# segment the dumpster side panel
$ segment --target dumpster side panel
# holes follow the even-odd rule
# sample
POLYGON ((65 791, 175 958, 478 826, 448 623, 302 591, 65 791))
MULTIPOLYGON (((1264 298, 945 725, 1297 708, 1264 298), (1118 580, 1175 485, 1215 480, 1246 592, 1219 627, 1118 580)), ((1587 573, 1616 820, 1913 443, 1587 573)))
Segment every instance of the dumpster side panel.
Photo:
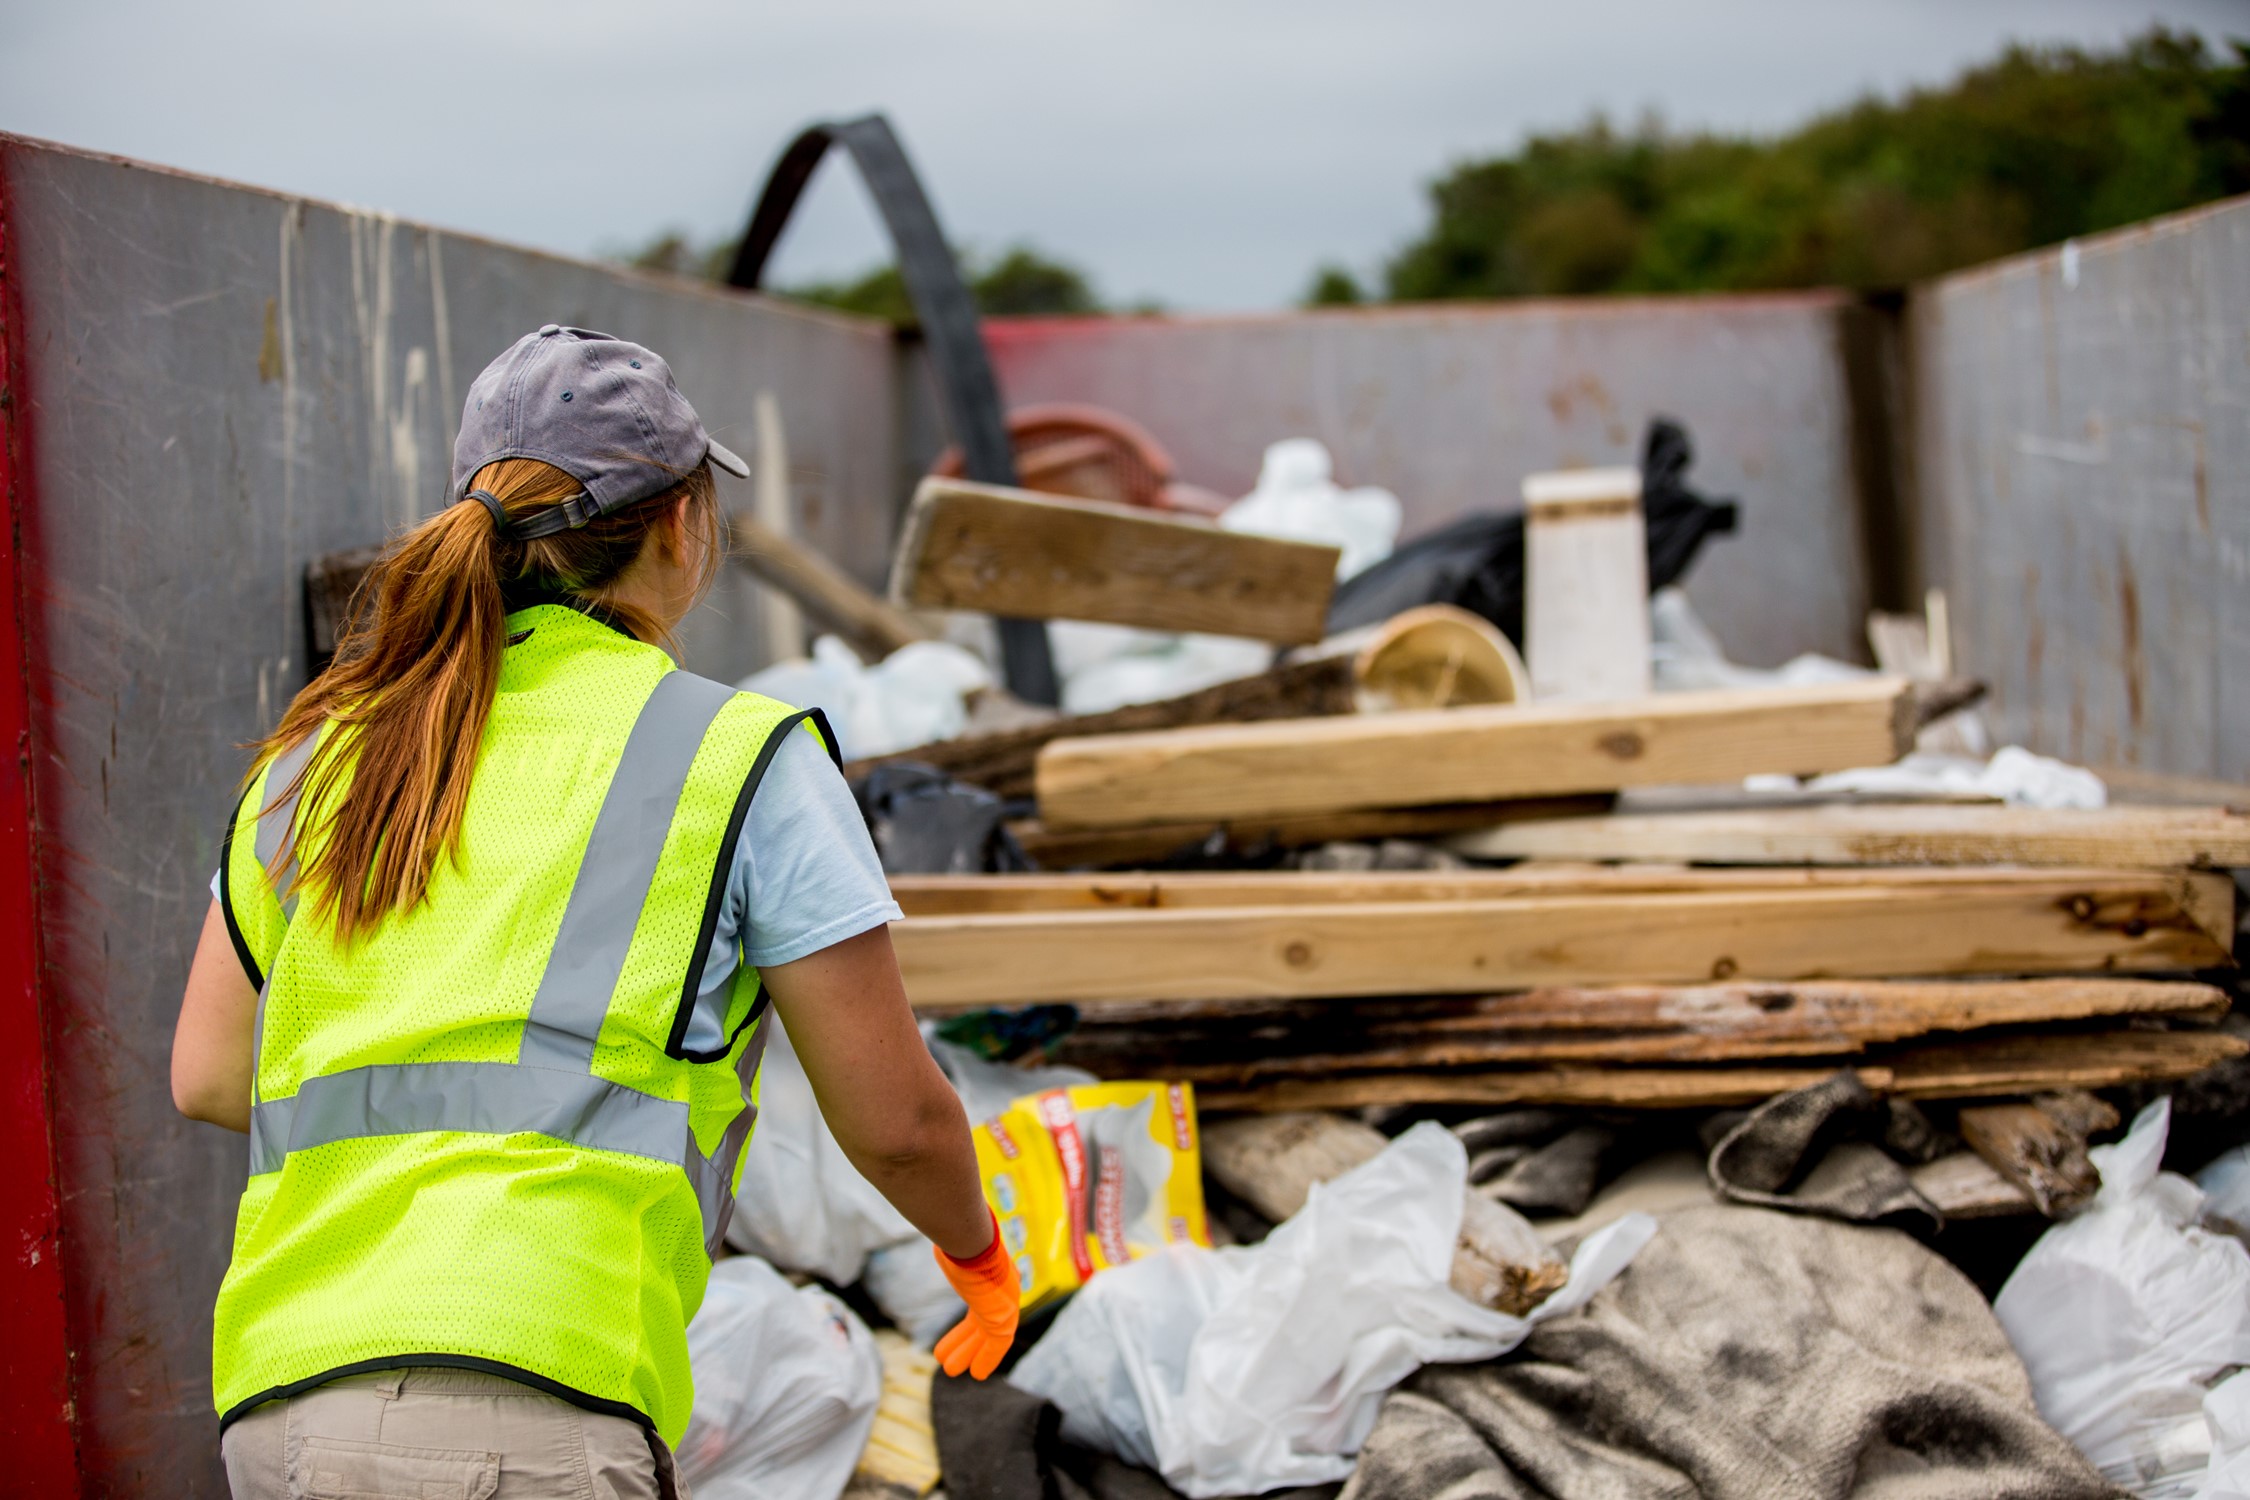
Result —
POLYGON ((9 1146, 0 1159, 0 1307, 7 1308, 8 1334, 0 1340, 0 1451, 7 1452, 11 1482, 24 1493, 67 1496, 78 1493, 77 1436, 66 1299, 47 1031, 51 1019, 38 918, 38 847, 32 802, 31 653, 24 553, 31 494, 28 400, 9 187, 10 156, 0 143, 0 1136, 9 1146))
POLYGON ((1910 300, 1921 572, 1949 590, 1959 667, 1993 684, 1988 713, 2000 738, 2079 762, 2250 782, 2250 691, 2228 670, 2250 642, 2250 202, 2240 199, 1941 279, 1910 300))
POLYGON ((1288 436, 1317 436, 1333 451, 1339 483, 1384 485, 1401 498, 1409 536, 1472 509, 1517 509, 1523 475, 1548 468, 1635 463, 1649 417, 1666 414, 1686 423, 1697 447, 1691 482, 1707 493, 1741 498, 1740 533, 1711 541, 1688 577, 1688 593, 1735 660, 1773 666, 1804 650, 1862 660, 1867 575, 1852 461, 1850 399, 1841 351, 1843 296, 1821 292, 1770 296, 1595 299, 1417 306, 1244 317, 988 321, 986 331, 1009 404, 1068 399, 1108 405, 1145 424, 1174 455, 1180 478, 1237 496, 1253 485, 1265 445, 1288 436))
MULTIPOLYGON (((89 1494, 223 1495, 208 1377, 210 1316, 245 1170, 242 1138, 176 1116, 167 1089, 172 1021, 247 743, 268 729, 306 677, 301 573, 311 557, 376 541, 427 513, 443 493, 461 396, 480 367, 518 334, 549 321, 601 328, 659 348, 722 442, 750 451, 755 393, 771 389, 784 419, 801 533, 866 579, 882 577, 895 481, 893 343, 881 326, 787 310, 762 299, 527 252, 396 220, 3 138, 9 170, 38 507, 26 577, 38 654, 31 663, 33 770, 66 1262, 89 1494)), ((731 577, 683 633, 689 666, 733 678, 762 660, 748 584, 731 577)), ((729 505, 747 505, 747 485, 721 478, 729 505)))

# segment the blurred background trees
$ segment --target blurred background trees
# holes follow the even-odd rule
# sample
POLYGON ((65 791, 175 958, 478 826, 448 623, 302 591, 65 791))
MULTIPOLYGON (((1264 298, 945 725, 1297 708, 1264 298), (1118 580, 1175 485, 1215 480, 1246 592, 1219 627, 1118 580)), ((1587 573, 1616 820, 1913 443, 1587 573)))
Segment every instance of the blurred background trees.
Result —
POLYGON ((1429 185, 1430 224, 1364 285, 1338 266, 1322 266, 1305 293, 1306 305, 1620 292, 1891 286, 2250 189, 2250 47, 2216 55, 2196 37, 2157 29, 2110 53, 2015 47, 1945 87, 1856 103, 1771 140, 1667 130, 1653 119, 1624 131, 1599 118, 1571 132, 1535 137, 1510 156, 1459 163, 1429 185))
MULTIPOLYGON (((1077 315, 1098 313, 1106 310, 1083 271, 1019 243, 992 258, 973 251, 956 251, 977 306, 987 315, 1077 315)), ((904 328, 915 321, 910 299, 896 265, 886 264, 853 279, 774 288, 775 295, 882 319, 904 328)), ((646 245, 621 257, 638 268, 719 281, 725 279, 734 259, 736 242, 731 240, 705 247, 695 245, 680 231, 668 231, 646 245)))

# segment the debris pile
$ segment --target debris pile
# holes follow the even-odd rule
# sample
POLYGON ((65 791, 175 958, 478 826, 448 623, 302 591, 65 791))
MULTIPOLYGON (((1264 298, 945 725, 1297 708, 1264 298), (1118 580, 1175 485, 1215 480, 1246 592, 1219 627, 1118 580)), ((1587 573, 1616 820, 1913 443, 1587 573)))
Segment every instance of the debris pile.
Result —
MULTIPOLYGON (((1028 1307, 1068 1299, 1028 1330, 1012 1388, 935 1386, 932 1449, 955 1493, 1158 1493, 1155 1480, 1203 1496, 1350 1479, 1352 1497, 1430 1492, 1484 1465, 1557 1493, 1615 1483, 1620 1467, 1691 1476, 1764 1442, 1804 1456, 1817 1493, 1848 1494, 1869 1412, 1909 1392, 1960 1440, 1905 1447, 1976 1486, 2087 1496, 2221 1474, 2242 1444, 2241 1345, 2166 1341, 2163 1402, 2115 1403, 2107 1302, 2058 1316, 2095 1261, 2133 1288, 2113 1240, 2174 1267, 2163 1317, 2202 1319, 2236 1291, 2239 1163, 2213 1165, 2213 1201, 2157 1170, 2165 1093, 2198 1110, 2204 1161, 2241 1138, 2250 1029, 2233 1018, 2237 867, 2250 867, 2250 815, 2216 806, 2110 805, 2098 778, 2012 748, 1994 757, 1945 646, 1942 610, 1870 622, 1880 672, 1810 656, 1770 673, 1727 663, 1672 584, 1737 513, 1686 488, 1686 434, 1660 423, 1642 469, 1534 481, 1532 519, 1470 517, 1391 551, 1380 499, 1338 489, 1308 451, 1276 451, 1251 514, 1218 517, 933 478, 914 501, 885 603, 850 600, 821 572, 805 609, 860 631, 980 645, 978 615, 1054 622, 1064 712, 1019 705, 975 673, 894 672, 920 698, 958 696, 958 732, 912 747, 881 740, 849 765, 905 916, 892 931, 909 993, 976 1119, 1005 1134, 1099 1104, 1119 1128, 1097 1145, 1119 1202, 1096 1224, 1090 1179, 1027 1191, 994 1133, 986 1186, 1023 1224, 1028 1307), (1614 1439, 1552 1453, 1526 1438, 1567 1383, 1592 1381, 1614 1439), (1696 1317, 1636 1343, 1635 1321, 1686 1299, 1696 1317), (1888 1306, 1944 1325, 1920 1342, 1880 1325, 1888 1306), (1820 1352, 1850 1346, 1890 1361, 1880 1382, 1820 1352), (1636 612, 1616 630, 1573 612, 1593 598, 1636 612), (1679 1411, 1678 1392, 1701 1381, 1707 1413, 1679 1411), (1790 1357, 1727 1364, 1765 1339, 1790 1357)), ((791 1192, 745 1187, 735 1244, 844 1287, 924 1341, 945 1313, 883 1283, 886 1257, 924 1247, 832 1168, 777 1049, 750 1172, 788 1175, 791 1192)), ((882 651, 863 650, 848 691, 883 683, 882 651)))

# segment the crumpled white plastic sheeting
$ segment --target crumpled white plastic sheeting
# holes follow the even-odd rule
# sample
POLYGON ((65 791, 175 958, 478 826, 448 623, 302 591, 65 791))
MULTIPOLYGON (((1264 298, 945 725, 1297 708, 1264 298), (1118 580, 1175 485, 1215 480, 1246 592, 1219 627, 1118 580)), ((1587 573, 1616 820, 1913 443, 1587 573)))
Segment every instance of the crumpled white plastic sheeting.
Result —
POLYGON ((1995 1299, 1995 1312, 2027 1368, 2039 1410, 2107 1479, 2152 1500, 2194 1496, 2223 1452, 2229 1469, 2243 1465, 2245 1391, 2228 1390, 2215 1415, 2207 1404, 2217 1378, 2250 1361, 2250 1252, 2238 1240, 2197 1227, 2204 1196, 2187 1178, 2159 1171, 2169 1125, 2169 1099, 2160 1099, 2142 1111, 2123 1140, 2090 1153, 2104 1184, 2087 1211, 2044 1232, 1995 1299))
POLYGON ((724 1258, 714 1266, 703 1304, 686 1331, 695 1390, 694 1409, 676 1455, 682 1479, 699 1500, 765 1500, 773 1495, 833 1500, 841 1494, 864 1451, 881 1392, 883 1362, 869 1330, 843 1303, 819 1287, 797 1288, 756 1256, 724 1258))
POLYGON ((1996 798, 2012 805, 2062 810, 2099 810, 2107 805, 2106 785, 2094 772, 2014 746, 2005 746, 1985 761, 1963 756, 1916 752, 1891 765, 1852 769, 1814 777, 1803 785, 1812 791, 1922 795, 1933 793, 1963 793, 1996 798))
POLYGON ((1396 496, 1382 487, 1341 488, 1333 482, 1331 454, 1321 442, 1304 437, 1273 442, 1264 453, 1259 478, 1251 493, 1232 504, 1217 518, 1223 530, 1339 546, 1338 581, 1349 578, 1389 556, 1402 526, 1403 510, 1396 496))
POLYGON ((2232 1234, 2239 1239, 2250 1241, 2250 1144, 2233 1148, 2217 1157, 2196 1174, 2195 1183, 2206 1195, 2202 1222, 2208 1227, 2232 1234))
POLYGON ((1650 600, 1652 685, 1658 692, 1810 685, 1860 679, 1874 675, 1869 669, 1814 653, 1801 654, 1779 668, 1745 667, 1728 659, 1716 636, 1695 612, 1685 593, 1674 585, 1655 591, 1650 600))
POLYGON ((2250 1500, 2250 1370, 2235 1374, 2213 1388, 2204 1400, 2203 1409, 2211 1440, 2211 1454, 2205 1475, 2191 1500, 2250 1500))
POLYGON ((1585 1239, 1574 1259, 1569 1283, 1525 1318, 1479 1307, 1448 1286, 1467 1178, 1466 1154, 1456 1136, 1424 1122, 1357 1169, 1314 1189, 1306 1207, 1257 1246, 1209 1251, 1187 1245, 1102 1273, 1081 1290, 1010 1376, 1013 1384, 1057 1403, 1066 1436, 1161 1472, 1173 1487, 1194 1498, 1238 1494, 1343 1478, 1371 1429, 1384 1393, 1421 1364, 1489 1360, 1519 1343, 1536 1323, 1579 1307, 1620 1272, 1655 1232, 1655 1220, 1635 1213, 1585 1239))
POLYGON ((874 665, 866 665, 850 647, 832 635, 815 639, 810 658, 775 663, 743 679, 737 686, 800 708, 821 707, 839 739, 838 753, 847 760, 891 753, 955 736, 967 725, 966 695, 992 685, 994 679, 985 664, 964 647, 941 641, 912 641, 874 665))

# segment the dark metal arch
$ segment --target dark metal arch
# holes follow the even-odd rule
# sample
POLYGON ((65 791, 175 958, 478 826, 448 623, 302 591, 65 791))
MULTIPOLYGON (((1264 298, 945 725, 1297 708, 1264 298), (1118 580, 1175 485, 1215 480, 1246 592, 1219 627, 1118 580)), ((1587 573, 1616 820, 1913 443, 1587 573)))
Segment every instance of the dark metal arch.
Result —
MULTIPOLYGON (((1017 475, 996 381, 981 334, 978 313, 929 200, 888 120, 878 114, 846 121, 814 124, 793 140, 769 172, 727 278, 729 286, 757 290, 767 261, 800 197, 831 144, 841 144, 853 159, 891 235, 903 281, 916 311, 952 434, 963 454, 967 479, 1014 486, 1017 475)), ((1003 619, 998 621, 1004 673, 1010 692, 1029 702, 1054 705, 1060 698, 1045 627, 1038 621, 1003 619)))

